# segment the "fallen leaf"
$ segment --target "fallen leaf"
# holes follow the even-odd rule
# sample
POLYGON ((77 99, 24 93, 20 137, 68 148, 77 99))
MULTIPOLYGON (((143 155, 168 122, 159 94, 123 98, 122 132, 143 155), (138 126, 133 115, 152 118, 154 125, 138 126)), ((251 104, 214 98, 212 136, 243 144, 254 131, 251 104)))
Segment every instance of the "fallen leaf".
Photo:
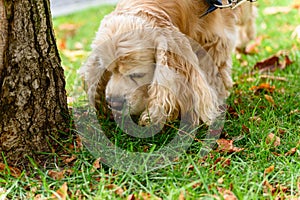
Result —
POLYGON ((83 147, 82 139, 79 135, 76 139, 76 144, 78 149, 79 149, 83 147))
POLYGON ((273 165, 269 167, 264 170, 264 175, 265 177, 268 173, 269 174, 274 171, 275 167, 274 165, 273 165))
POLYGON ((91 171, 94 172, 96 170, 101 168, 101 163, 100 165, 101 158, 99 158, 95 160, 93 164, 93 167, 91 171))
POLYGON ((221 165, 223 168, 227 167, 231 165, 231 160, 229 158, 219 157, 219 159, 218 157, 214 163, 215 167, 218 163, 221 163, 221 165))
POLYGON ((185 192, 182 190, 180 193, 178 200, 185 200, 185 192))
POLYGON ((64 177, 65 171, 61 171, 59 172, 51 170, 49 170, 48 174, 52 179, 57 180, 62 180, 64 177))
POLYGON ((227 111, 231 117, 236 118, 240 117, 239 116, 238 111, 237 113, 236 109, 231 106, 230 106, 227 111))
POLYGON ((217 143, 219 146, 217 150, 221 152, 230 153, 239 152, 244 150, 244 148, 234 147, 233 142, 234 142, 233 140, 219 139, 218 138, 217 143))
POLYGON ((283 69, 292 64, 293 62, 285 52, 281 51, 276 54, 262 61, 256 63, 254 67, 255 70, 259 70, 261 72, 270 71, 272 72, 278 69, 284 70, 283 69))
POLYGON ((71 155, 73 156, 63 159, 63 162, 66 164, 68 164, 72 162, 77 159, 77 156, 75 155, 71 155))
POLYGON ((188 165, 188 170, 190 171, 194 170, 194 165, 190 165, 189 167, 188 165))
POLYGON ((110 190, 114 190, 114 193, 120 196, 121 198, 123 196, 124 192, 124 190, 120 187, 114 184, 108 184, 110 185, 106 185, 105 188, 110 190))
POLYGON ((282 129, 279 129, 278 132, 281 136, 282 135, 286 134, 286 130, 282 129))
POLYGON ((224 200, 238 200, 238 199, 233 192, 227 189, 222 188, 218 187, 218 189, 217 187, 218 191, 222 196, 224 200))
POLYGON ((127 199, 128 200, 135 200, 135 196, 136 195, 132 194, 128 196, 127 199))
POLYGON ((263 120, 258 116, 254 116, 249 118, 250 121, 259 123, 263 120))
POLYGON ((274 100, 272 96, 268 95, 265 94, 264 96, 267 101, 273 105, 276 105, 274 100))
POLYGON ((291 6, 292 8, 296 9, 300 9, 300 0, 294 0, 291 6))
MULTIPOLYGON (((274 199, 278 200, 283 199, 280 197, 285 196, 287 196, 284 194, 288 191, 288 187, 283 186, 279 184, 277 184, 274 186, 270 184, 266 179, 263 183, 263 187, 264 195, 268 196, 270 194, 274 197, 275 197, 274 199)), ((288 198, 283 198, 286 199, 290 199, 288 198)))
POLYGON ((68 187, 66 182, 60 187, 62 188, 59 188, 56 192, 56 194, 54 194, 51 196, 51 200, 66 200, 68 195, 67 190, 68 192, 68 187))
POLYGON ((0 172, 4 172, 5 174, 9 174, 14 177, 16 178, 20 177, 22 172, 21 171, 21 170, 15 167, 11 167, 6 165, 2 163, 0 163, 0 172))
POLYGON ((271 86, 271 85, 267 83, 263 83, 258 86, 253 86, 249 89, 252 91, 256 94, 259 94, 263 92, 266 93, 273 93, 275 90, 275 86, 271 86))
POLYGON ((245 125, 243 123, 242 128, 242 132, 248 134, 250 133, 250 129, 245 125))
POLYGON ((263 186, 264 194, 268 195, 268 193, 272 193, 271 194, 275 191, 275 189, 266 179, 263 183, 263 186))
POLYGON ((278 147, 280 144, 280 138, 276 136, 274 135, 276 134, 271 133, 267 136, 266 140, 266 144, 272 144, 274 147, 278 147))
POLYGON ((195 189, 201 187, 202 184, 200 183, 196 183, 192 185, 192 188, 195 189))
POLYGON ((297 147, 290 149, 286 154, 285 152, 285 156, 293 156, 297 151, 297 147))

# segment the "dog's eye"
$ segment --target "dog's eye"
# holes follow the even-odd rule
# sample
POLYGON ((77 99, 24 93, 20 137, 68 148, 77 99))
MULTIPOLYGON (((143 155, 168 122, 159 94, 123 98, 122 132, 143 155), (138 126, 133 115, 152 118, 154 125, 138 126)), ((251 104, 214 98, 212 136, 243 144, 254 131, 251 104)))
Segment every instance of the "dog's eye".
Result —
POLYGON ((132 73, 134 74, 130 74, 129 77, 132 79, 138 78, 142 78, 147 74, 145 73, 132 73))

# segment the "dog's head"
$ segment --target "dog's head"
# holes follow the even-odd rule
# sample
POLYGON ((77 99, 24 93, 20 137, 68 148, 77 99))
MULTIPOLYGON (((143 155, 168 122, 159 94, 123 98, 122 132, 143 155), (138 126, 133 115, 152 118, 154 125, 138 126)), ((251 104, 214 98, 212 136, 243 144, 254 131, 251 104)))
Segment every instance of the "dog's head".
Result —
MULTIPOLYGON (((148 90, 150 86, 153 81, 154 72, 156 67, 155 64, 155 58, 153 49, 149 49, 145 48, 147 49, 142 49, 128 53, 127 55, 121 56, 107 68, 111 75, 109 80, 107 84, 105 94, 107 103, 109 104, 110 108, 116 111, 124 111, 125 108, 132 115, 139 115, 145 110, 148 103, 149 97, 148 90)), ((130 46, 127 48, 134 48, 134 46, 130 46)))
MULTIPOLYGON (((172 120, 180 116, 187 116, 194 124, 198 124, 200 119, 207 122, 216 116, 218 103, 215 91, 209 85, 205 74, 201 69, 198 58, 193 50, 190 40, 175 27, 161 28, 149 26, 149 22, 144 22, 140 19, 130 19, 114 17, 114 21, 110 20, 109 24, 102 24, 93 45, 93 50, 92 54, 81 71, 85 76, 88 86, 89 97, 92 102, 97 103, 97 96, 105 96, 106 102, 112 110, 119 112, 126 112, 132 115, 140 115, 140 124, 157 123, 162 123, 166 120, 172 120)), ((104 101, 98 101, 101 105, 104 101)))

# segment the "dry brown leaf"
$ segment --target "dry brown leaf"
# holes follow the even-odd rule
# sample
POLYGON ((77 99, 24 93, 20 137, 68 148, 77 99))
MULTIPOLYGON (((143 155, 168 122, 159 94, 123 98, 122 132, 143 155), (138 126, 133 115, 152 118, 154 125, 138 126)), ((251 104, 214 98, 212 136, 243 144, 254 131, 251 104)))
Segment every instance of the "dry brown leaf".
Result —
POLYGON ((105 187, 105 188, 110 190, 114 190, 114 193, 120 196, 121 198, 123 196, 124 192, 124 190, 120 187, 114 184, 110 184, 106 186, 105 187))
POLYGON ((268 95, 265 94, 264 96, 267 101, 273 105, 276 105, 274 100, 272 96, 268 95))
POLYGON ((287 197, 286 192, 288 191, 288 187, 283 186, 279 184, 274 185, 276 186, 270 184, 266 179, 263 183, 263 190, 265 195, 268 196, 270 194, 274 197, 276 197, 273 199, 280 200, 281 200, 283 196, 284 197, 286 197, 282 199, 287 199, 292 200, 289 198, 285 198, 287 197))
POLYGON ((264 170, 264 176, 268 174, 269 174, 274 171, 275 167, 274 165, 273 165, 269 167, 264 170))
POLYGON ((192 185, 192 188, 195 189, 201 187, 202 184, 200 183, 196 183, 192 185))
POLYGON ((250 128, 249 128, 245 125, 243 123, 242 128, 242 132, 248 134, 250 133, 250 128))
POLYGON ((266 140, 266 144, 271 144, 275 147, 278 147, 280 144, 280 138, 275 135, 276 134, 271 133, 267 136, 266 140))
POLYGON ((217 188, 219 193, 221 194, 224 199, 225 200, 238 200, 238 199, 233 192, 227 189, 221 188, 219 187, 217 188))
POLYGON ((95 172, 94 171, 101 168, 101 163, 100 165, 101 158, 99 158, 95 160, 93 164, 93 168, 92 168, 91 172, 95 172))
POLYGON ((68 187, 66 182, 60 187, 62 188, 59 188, 56 192, 56 194, 54 194, 51 196, 51 200, 66 200, 68 195, 67 190, 68 192, 68 187))
POLYGON ((217 142, 218 146, 219 144, 218 151, 222 152, 229 153, 239 152, 244 150, 244 148, 239 148, 234 146, 233 143, 234 141, 232 140, 221 139, 217 140, 217 142))
POLYGON ((286 154, 285 152, 285 156, 293 156, 297 151, 297 147, 290 149, 286 154))
POLYGON ((57 180, 62 180, 64 178, 65 172, 64 170, 59 172, 58 171, 50 170, 49 170, 48 174, 52 179, 57 180))
POLYGON ((22 172, 21 171, 21 170, 15 167, 6 166, 5 164, 1 163, 0 164, 0 172, 5 172, 3 173, 9 174, 14 177, 16 178, 20 177, 22 172), (9 171, 8 173, 6 169, 7 169, 7 167, 9 171))
POLYGON ((284 70, 283 69, 292 64, 293 62, 285 52, 281 51, 276 54, 262 61, 256 63, 254 67, 255 70, 259 70, 260 72, 271 71, 273 72, 274 71, 278 69, 284 70))
POLYGON ((185 192, 182 190, 180 193, 178 200, 185 200, 185 192))
POLYGON ((76 144, 78 149, 82 148, 83 147, 82 138, 78 136, 76 139, 76 144))
POLYGON ((267 194, 275 190, 271 184, 266 180, 263 182, 263 186, 264 194, 267 194))
POLYGON ((249 118, 250 121, 259 123, 263 120, 258 116, 254 116, 249 118))
POLYGON ((215 167, 218 163, 221 163, 221 165, 223 168, 227 167, 231 165, 231 160, 229 158, 219 157, 219 159, 218 157, 214 163, 215 167))
POLYGON ((136 195, 132 194, 128 196, 127 199, 128 200, 135 200, 135 196, 136 195))
POLYGON ((68 164, 72 162, 77 159, 77 156, 76 155, 72 155, 71 157, 63 159, 63 162, 66 164, 68 164))

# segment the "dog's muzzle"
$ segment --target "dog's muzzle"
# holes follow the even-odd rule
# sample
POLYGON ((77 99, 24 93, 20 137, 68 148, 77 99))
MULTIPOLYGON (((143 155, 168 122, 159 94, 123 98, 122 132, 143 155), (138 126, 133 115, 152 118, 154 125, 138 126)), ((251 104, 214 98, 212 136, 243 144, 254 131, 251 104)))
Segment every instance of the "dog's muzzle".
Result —
POLYGON ((126 104, 126 100, 124 98, 120 97, 106 97, 106 100, 109 107, 114 110, 118 111, 122 111, 124 107, 126 104))

